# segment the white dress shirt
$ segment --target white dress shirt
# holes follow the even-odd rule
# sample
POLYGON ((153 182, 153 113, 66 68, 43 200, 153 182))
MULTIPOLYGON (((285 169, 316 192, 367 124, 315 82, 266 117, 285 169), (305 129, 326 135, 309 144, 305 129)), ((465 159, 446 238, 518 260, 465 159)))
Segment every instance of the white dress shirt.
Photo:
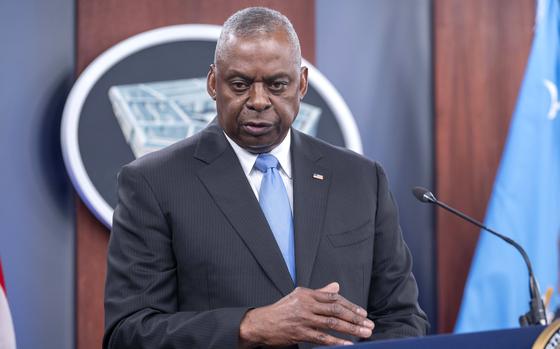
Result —
MULTIPOLYGON (((292 172, 290 151, 291 139, 291 132, 290 131, 282 142, 269 152, 270 154, 275 156, 278 160, 280 165, 280 174, 287 192, 292 213, 293 215, 293 189, 292 172)), ((259 192, 262 179, 264 174, 255 168, 254 165, 258 155, 249 152, 241 147, 232 140, 224 133, 226 138, 232 147, 237 156, 243 170, 258 201, 259 198, 259 192)))

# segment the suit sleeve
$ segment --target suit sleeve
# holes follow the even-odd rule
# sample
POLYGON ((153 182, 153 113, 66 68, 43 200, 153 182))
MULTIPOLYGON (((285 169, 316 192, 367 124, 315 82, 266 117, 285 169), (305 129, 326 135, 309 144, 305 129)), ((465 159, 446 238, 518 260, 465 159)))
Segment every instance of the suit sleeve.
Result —
POLYGON ((398 210, 394 200, 389 190, 387 178, 381 166, 376 163, 377 173, 377 207, 375 215, 375 229, 374 256, 368 302, 368 312, 376 326, 370 340, 417 336, 425 335, 429 326, 426 315, 420 308, 418 304, 418 288, 412 272, 412 259, 411 254, 403 239, 398 217, 398 210))
POLYGON ((176 262, 172 246, 172 234, 156 197, 149 184, 139 171, 130 165, 123 168, 118 179, 118 203, 113 216, 113 226, 108 248, 108 264, 105 294, 105 333, 102 348, 136 349, 147 348, 233 348, 238 346, 240 322, 248 308, 225 308, 199 312, 187 311, 179 311, 177 303, 177 287, 176 262))

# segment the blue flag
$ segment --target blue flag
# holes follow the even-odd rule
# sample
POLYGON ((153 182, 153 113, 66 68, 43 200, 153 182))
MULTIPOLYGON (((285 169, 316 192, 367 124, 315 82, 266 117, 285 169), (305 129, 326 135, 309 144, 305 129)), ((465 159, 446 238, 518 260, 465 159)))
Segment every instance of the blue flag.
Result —
MULTIPOLYGON (((555 295, 548 310, 554 310, 557 306, 559 262, 558 256, 560 224, 560 108, 557 88, 560 84, 559 28, 560 24, 559 0, 540 0, 537 6, 537 22, 531 52, 499 168, 496 177, 485 221, 487 226, 518 241, 526 250, 530 258, 542 292, 553 286, 555 295)), ((528 273, 521 256, 514 248, 486 232, 481 232, 467 281, 457 322, 454 332, 469 332, 514 327, 518 326, 518 317, 529 310, 528 273)))

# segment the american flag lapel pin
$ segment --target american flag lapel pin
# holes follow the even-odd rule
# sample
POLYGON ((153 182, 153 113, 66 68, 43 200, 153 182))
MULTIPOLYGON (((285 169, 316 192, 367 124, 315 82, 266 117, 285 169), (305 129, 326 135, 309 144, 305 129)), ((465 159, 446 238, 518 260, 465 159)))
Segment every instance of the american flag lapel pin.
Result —
POLYGON ((324 180, 324 176, 321 174, 315 173, 314 172, 312 177, 315 179, 320 180, 324 180))

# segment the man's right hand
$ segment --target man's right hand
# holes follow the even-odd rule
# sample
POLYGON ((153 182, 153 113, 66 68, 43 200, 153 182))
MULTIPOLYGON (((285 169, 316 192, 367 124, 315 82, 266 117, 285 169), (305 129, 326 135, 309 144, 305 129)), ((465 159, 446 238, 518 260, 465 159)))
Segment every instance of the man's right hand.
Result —
POLYGON ((322 288, 315 290, 299 287, 288 295, 271 305, 250 310, 245 314, 240 326, 240 343, 242 347, 252 347, 261 345, 272 346, 284 346, 304 342, 310 342, 322 345, 349 345, 351 342, 327 334, 324 330, 331 330, 363 338, 370 338, 375 324, 366 317, 367 313, 364 309, 348 301, 338 293, 340 287, 338 283, 334 282, 322 288))

